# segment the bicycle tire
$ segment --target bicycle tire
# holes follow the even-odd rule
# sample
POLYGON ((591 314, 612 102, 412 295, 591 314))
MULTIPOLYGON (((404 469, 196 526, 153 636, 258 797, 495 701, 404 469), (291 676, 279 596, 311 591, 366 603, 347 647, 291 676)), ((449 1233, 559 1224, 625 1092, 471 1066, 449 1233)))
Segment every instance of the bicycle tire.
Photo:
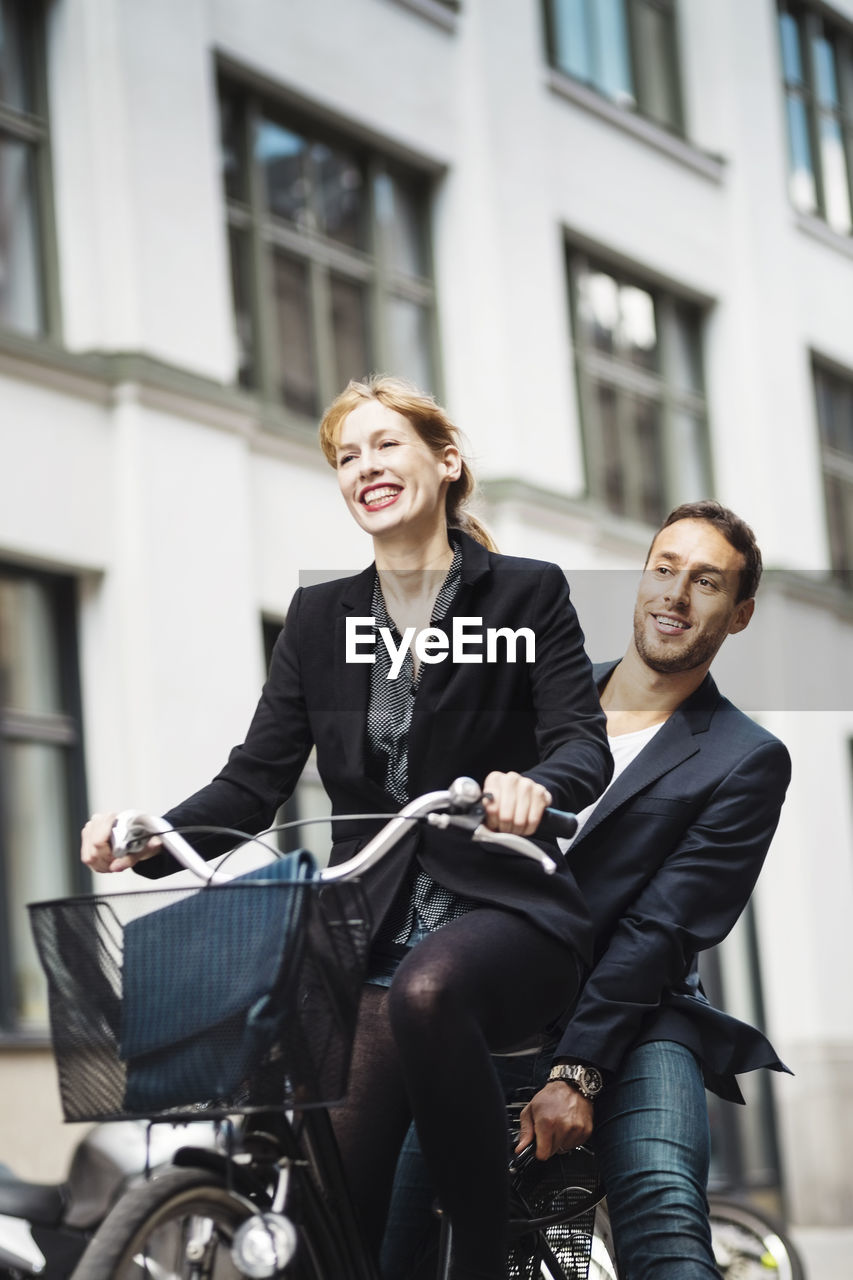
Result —
POLYGON ((208 1171, 196 1169, 171 1169, 128 1191, 117 1203, 96 1232, 73 1274, 72 1280, 140 1280, 141 1276, 168 1274, 176 1280, 195 1280, 202 1275, 207 1280, 241 1280, 230 1254, 230 1244, 237 1227, 255 1211, 251 1203, 228 1189, 208 1171), (207 1252, 204 1271, 186 1259, 183 1248, 186 1238, 186 1226, 190 1219, 209 1219, 212 1224, 211 1242, 207 1252))
POLYGON ((711 1195, 709 1199, 712 1240, 716 1264, 725 1280, 799 1280, 805 1280, 805 1269, 794 1244, 775 1220, 749 1205, 711 1195))

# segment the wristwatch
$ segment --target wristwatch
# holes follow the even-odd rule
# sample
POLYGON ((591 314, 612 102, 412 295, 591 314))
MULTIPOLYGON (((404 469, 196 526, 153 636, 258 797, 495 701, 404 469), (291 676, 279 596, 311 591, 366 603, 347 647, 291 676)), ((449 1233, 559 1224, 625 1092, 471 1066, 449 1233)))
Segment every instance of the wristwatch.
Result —
POLYGON ((594 1100, 602 1090, 604 1083, 601 1073, 594 1067, 577 1063, 573 1064, 561 1063, 554 1065, 549 1072, 548 1081, 561 1080, 578 1090, 583 1097, 589 1100, 594 1100))

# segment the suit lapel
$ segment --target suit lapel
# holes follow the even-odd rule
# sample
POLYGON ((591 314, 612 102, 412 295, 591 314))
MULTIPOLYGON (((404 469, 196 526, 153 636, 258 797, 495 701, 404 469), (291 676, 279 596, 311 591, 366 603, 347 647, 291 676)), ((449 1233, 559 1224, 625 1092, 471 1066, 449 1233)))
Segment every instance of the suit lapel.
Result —
MULTIPOLYGON (((610 787, 584 826, 575 844, 575 848, 621 805, 643 791, 660 778, 701 750, 701 735, 707 731, 720 696, 712 677, 708 674, 702 684, 673 714, 610 787)), ((617 663, 595 664, 594 673, 601 690, 617 663)))
MULTIPOLYGON (((433 721, 432 715, 457 667, 449 658, 441 663, 423 665, 413 711, 408 744, 409 777, 416 777, 422 761, 428 752, 433 721)), ((469 602, 474 584, 490 571, 489 554, 484 547, 459 530, 454 529, 451 536, 462 544, 461 580, 455 596, 440 626, 447 631, 451 630, 453 616, 466 616, 469 612, 469 602)))

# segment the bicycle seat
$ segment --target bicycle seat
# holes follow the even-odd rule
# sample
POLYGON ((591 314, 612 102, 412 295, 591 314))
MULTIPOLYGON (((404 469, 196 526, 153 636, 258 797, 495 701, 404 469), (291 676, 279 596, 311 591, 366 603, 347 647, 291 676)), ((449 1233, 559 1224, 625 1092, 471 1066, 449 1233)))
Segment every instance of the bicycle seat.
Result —
POLYGON ((501 1048, 493 1051, 493 1056, 504 1057, 519 1057, 537 1054, 546 1046, 549 1038, 543 1033, 534 1033, 533 1035, 506 1048, 501 1048))

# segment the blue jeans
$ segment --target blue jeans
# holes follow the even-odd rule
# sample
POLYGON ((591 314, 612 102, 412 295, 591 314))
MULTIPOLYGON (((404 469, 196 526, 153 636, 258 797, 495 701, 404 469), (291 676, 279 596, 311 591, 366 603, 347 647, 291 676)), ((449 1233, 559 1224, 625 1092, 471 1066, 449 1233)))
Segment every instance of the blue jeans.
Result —
POLYGON ((691 1050, 671 1041, 655 1041, 635 1047, 627 1056, 618 1077, 608 1085, 595 1105, 595 1129, 592 1143, 607 1194, 621 1280, 720 1280, 713 1258, 706 1193, 710 1156, 708 1115, 701 1070, 691 1050))
MULTIPOLYGON (((606 1188, 621 1280, 720 1280, 712 1252, 705 1190, 710 1158, 708 1115, 700 1066, 691 1051, 674 1042, 658 1041, 638 1046, 627 1055, 621 1073, 608 1085, 596 1103, 595 1130, 592 1142, 606 1188)), ((436 1230, 431 1212, 433 1196, 412 1128, 401 1154, 382 1256, 383 1280, 413 1280, 435 1274, 426 1258, 436 1230)), ((550 1050, 534 1058, 499 1059, 499 1069, 507 1090, 544 1081, 551 1058, 550 1050)))

